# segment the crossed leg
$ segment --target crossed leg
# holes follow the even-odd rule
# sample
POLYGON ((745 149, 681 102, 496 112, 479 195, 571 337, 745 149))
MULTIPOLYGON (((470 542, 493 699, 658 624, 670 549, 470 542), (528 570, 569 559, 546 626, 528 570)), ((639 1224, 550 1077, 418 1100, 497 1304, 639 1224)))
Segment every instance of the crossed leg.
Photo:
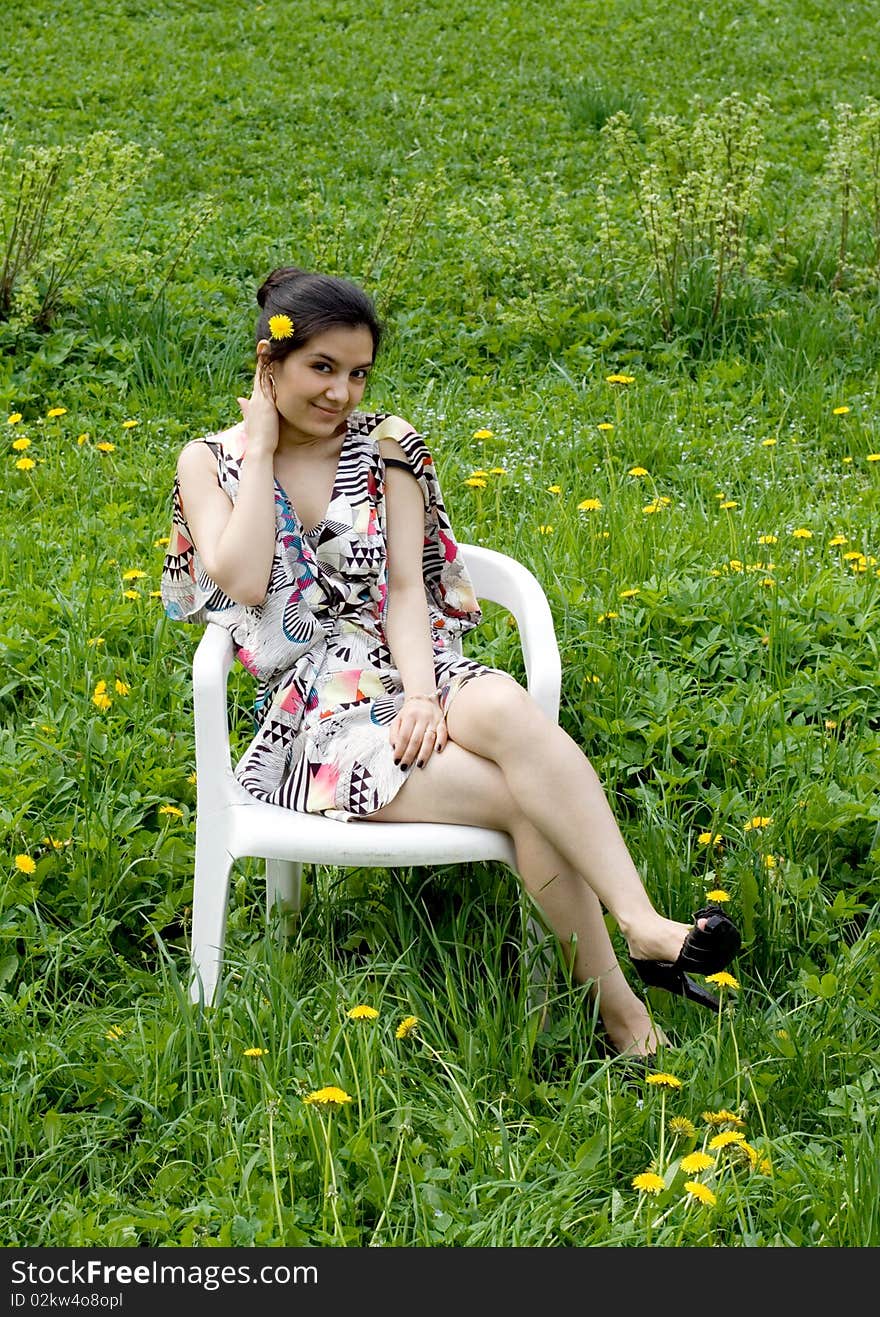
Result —
POLYGON ((602 915, 603 906, 612 913, 634 957, 674 961, 690 928, 660 915, 651 904, 592 765, 569 736, 545 715, 522 687, 508 678, 488 674, 461 687, 446 715, 450 740, 443 752, 431 754, 423 769, 413 771, 395 798, 369 818, 387 821, 432 821, 487 826, 507 831, 513 839, 519 876, 564 947, 571 948, 573 976, 597 994, 599 1011, 609 1037, 619 1052, 652 1053, 665 1038, 653 1025, 644 1002, 632 992, 617 961, 602 915))

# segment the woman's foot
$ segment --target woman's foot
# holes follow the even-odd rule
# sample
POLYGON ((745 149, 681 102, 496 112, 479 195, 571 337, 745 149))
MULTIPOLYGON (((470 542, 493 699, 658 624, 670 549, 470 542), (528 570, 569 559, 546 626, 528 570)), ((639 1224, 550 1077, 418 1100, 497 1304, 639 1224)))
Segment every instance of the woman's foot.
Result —
MULTIPOLYGON (((627 934, 627 944, 631 958, 638 960, 658 961, 674 963, 681 951, 686 938, 693 930, 693 925, 688 925, 657 915, 650 925, 630 930, 627 934)), ((707 920, 702 917, 698 922, 699 927, 704 928, 707 920)))
POLYGON ((661 1046, 669 1046, 669 1041, 663 1032, 652 1020, 644 1001, 633 992, 619 965, 615 964, 597 980, 595 990, 598 996, 598 1011, 608 1041, 618 1055, 652 1057, 661 1046))
POLYGON ((654 1058, 659 1048, 663 1046, 669 1046, 669 1040, 663 1031, 651 1019, 647 1011, 642 1004, 638 1003, 640 1009, 633 1010, 627 1018, 617 1017, 611 1018, 602 1012, 602 1021, 610 1043, 618 1055, 647 1058, 654 1058))

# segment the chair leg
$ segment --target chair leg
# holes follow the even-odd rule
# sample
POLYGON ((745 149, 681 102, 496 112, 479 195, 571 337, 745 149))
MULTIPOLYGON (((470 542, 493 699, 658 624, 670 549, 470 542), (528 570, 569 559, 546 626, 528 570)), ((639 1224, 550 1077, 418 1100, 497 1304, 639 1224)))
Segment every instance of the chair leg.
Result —
POLYGON ((230 880, 233 858, 226 846, 221 830, 215 826, 213 833, 207 822, 201 829, 197 821, 196 850, 191 941, 191 975, 189 989, 191 1001, 197 1006, 200 1001, 206 1006, 212 1005, 221 969, 225 939, 230 880))
POLYGON ((277 910, 281 917, 280 926, 283 936, 292 932, 293 916, 300 912, 302 905, 302 863, 293 861, 274 859, 266 859, 266 902, 267 920, 271 919, 273 912, 277 910))

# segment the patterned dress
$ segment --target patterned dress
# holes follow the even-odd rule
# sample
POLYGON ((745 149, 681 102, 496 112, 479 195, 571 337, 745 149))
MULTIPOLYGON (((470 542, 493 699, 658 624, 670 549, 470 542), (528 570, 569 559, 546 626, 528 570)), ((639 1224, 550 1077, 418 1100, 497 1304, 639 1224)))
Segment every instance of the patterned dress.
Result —
MULTIPOLYGON (((480 609, 450 526, 431 457, 420 435, 401 417, 355 412, 349 416, 330 501, 323 521, 306 532, 281 485, 275 480, 275 549, 267 594, 261 606, 247 606, 231 600, 206 574, 188 528, 177 479, 173 490, 173 522, 160 585, 167 616, 192 623, 217 622, 231 632, 237 657, 256 679, 255 736, 235 768, 235 777, 251 794, 269 803, 346 820, 375 811, 394 797, 411 769, 395 766, 388 731, 403 702, 402 683, 384 634, 388 590, 385 527, 385 460, 379 450, 379 439, 397 440, 423 493, 425 508, 423 571, 432 632, 436 680, 444 710, 463 683, 494 670, 460 655, 460 637, 480 622, 480 609)), ((219 485, 235 503, 246 438, 244 423, 205 439, 216 459, 219 485)))

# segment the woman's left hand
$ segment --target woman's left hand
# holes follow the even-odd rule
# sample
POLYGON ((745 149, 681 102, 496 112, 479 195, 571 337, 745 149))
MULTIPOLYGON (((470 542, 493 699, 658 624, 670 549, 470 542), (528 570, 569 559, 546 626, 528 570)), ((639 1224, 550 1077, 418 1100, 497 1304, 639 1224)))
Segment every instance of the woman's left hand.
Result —
POLYGON ((423 767, 435 749, 441 752, 449 739, 445 719, 437 696, 415 695, 407 697, 390 729, 390 741, 395 761, 400 767, 410 767, 414 762, 417 767, 423 767))

